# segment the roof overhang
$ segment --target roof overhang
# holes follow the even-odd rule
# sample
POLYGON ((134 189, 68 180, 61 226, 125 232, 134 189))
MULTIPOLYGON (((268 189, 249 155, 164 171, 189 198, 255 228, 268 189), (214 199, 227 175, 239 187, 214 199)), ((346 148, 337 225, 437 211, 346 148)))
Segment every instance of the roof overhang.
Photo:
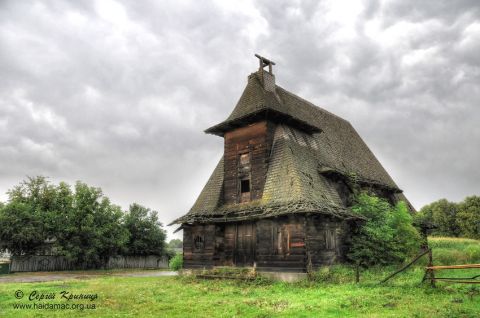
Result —
POLYGON ((205 130, 205 133, 219 136, 223 137, 225 133, 234 129, 245 126, 252 123, 256 122, 260 120, 268 120, 275 122, 286 124, 297 128, 311 134, 315 133, 319 133, 323 130, 306 122, 284 113, 275 110, 269 109, 263 109, 256 112, 251 113, 245 116, 238 118, 234 120, 226 121, 211 127, 205 130))

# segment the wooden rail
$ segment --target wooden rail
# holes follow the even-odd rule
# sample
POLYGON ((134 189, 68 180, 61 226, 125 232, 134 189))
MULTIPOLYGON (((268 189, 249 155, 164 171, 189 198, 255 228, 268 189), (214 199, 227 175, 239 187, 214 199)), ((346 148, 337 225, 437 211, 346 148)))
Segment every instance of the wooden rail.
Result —
POLYGON ((422 280, 422 283, 427 280, 429 280, 432 287, 435 287, 435 282, 441 281, 442 282, 456 283, 473 284, 480 284, 480 274, 472 277, 466 277, 462 278, 456 277, 435 277, 434 271, 440 270, 444 270, 451 269, 449 270, 462 269, 480 269, 480 264, 449 265, 433 266, 432 250, 428 249, 422 252, 418 255, 409 263, 400 269, 396 271, 381 281, 380 284, 384 283, 393 277, 400 273, 404 271, 424 256, 428 254, 428 264, 425 268, 425 274, 422 280))
POLYGON ((427 269, 435 270, 448 269, 467 269, 476 268, 480 268, 480 264, 466 264, 462 265, 455 265, 437 266, 431 266, 425 268, 427 269))
POLYGON ((406 265, 400 269, 396 271, 381 281, 380 284, 384 283, 393 277, 401 272, 402 272, 408 268, 416 262, 423 256, 427 254, 431 254, 431 250, 429 249, 426 250, 422 252, 418 255, 410 262, 406 265))
POLYGON ((434 277, 436 276, 432 273, 437 270, 444 270, 448 269, 452 270, 459 269, 476 269, 480 268, 480 264, 466 264, 462 265, 454 265, 434 266, 430 265, 426 267, 426 272, 423 281, 427 279, 427 273, 431 273, 429 279, 433 285, 437 281, 453 283, 474 284, 480 284, 480 274, 472 277, 462 277, 464 278, 456 277, 434 277))

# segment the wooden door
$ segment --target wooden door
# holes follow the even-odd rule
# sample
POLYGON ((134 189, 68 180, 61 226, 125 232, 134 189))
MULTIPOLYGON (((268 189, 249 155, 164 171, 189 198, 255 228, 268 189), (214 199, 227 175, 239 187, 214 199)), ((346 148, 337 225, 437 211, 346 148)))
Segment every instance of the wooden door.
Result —
POLYGON ((252 222, 243 222, 236 225, 236 240, 234 258, 236 266, 252 266, 255 259, 255 245, 256 241, 255 232, 255 224, 252 222))

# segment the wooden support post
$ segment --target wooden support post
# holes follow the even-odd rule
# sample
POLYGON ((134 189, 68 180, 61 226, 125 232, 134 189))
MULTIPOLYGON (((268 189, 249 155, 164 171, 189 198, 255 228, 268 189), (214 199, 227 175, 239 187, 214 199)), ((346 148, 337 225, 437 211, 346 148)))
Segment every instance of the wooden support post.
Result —
POLYGON ((313 265, 311 259, 311 255, 309 251, 307 251, 307 264, 306 268, 307 272, 307 276, 312 280, 314 279, 314 274, 313 265))
MULTIPOLYGON (((429 273, 428 272, 429 276, 430 282, 431 287, 435 288, 435 279, 434 270, 432 269, 428 269, 429 273)), ((433 258, 432 251, 433 250, 429 249, 429 253, 428 254, 429 258, 429 262, 428 267, 432 267, 433 265, 433 258)))
POLYGON ((355 269, 355 283, 359 283, 360 279, 360 265, 361 264, 357 263, 355 269))

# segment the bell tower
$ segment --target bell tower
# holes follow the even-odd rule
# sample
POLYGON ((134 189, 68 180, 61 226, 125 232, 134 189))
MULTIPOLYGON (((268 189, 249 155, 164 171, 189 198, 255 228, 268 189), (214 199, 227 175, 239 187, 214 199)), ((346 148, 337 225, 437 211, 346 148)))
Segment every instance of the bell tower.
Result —
MULTIPOLYGON (((224 132, 224 203, 229 204, 233 204, 244 203, 256 200, 261 199, 265 182, 268 165, 268 158, 270 153, 274 130, 274 124, 268 118, 266 113, 262 114, 259 113, 256 117, 248 119, 244 118, 240 118, 235 121, 235 127, 224 132)), ((247 103, 246 107, 255 107, 256 101, 249 101, 249 95, 254 93, 258 94, 258 90, 271 93, 275 92, 275 78, 272 71, 272 67, 276 63, 257 54, 254 54, 259 60, 259 70, 249 76, 247 87, 242 96, 241 100, 245 97, 247 103), (263 68, 268 67, 268 72, 263 68)))

